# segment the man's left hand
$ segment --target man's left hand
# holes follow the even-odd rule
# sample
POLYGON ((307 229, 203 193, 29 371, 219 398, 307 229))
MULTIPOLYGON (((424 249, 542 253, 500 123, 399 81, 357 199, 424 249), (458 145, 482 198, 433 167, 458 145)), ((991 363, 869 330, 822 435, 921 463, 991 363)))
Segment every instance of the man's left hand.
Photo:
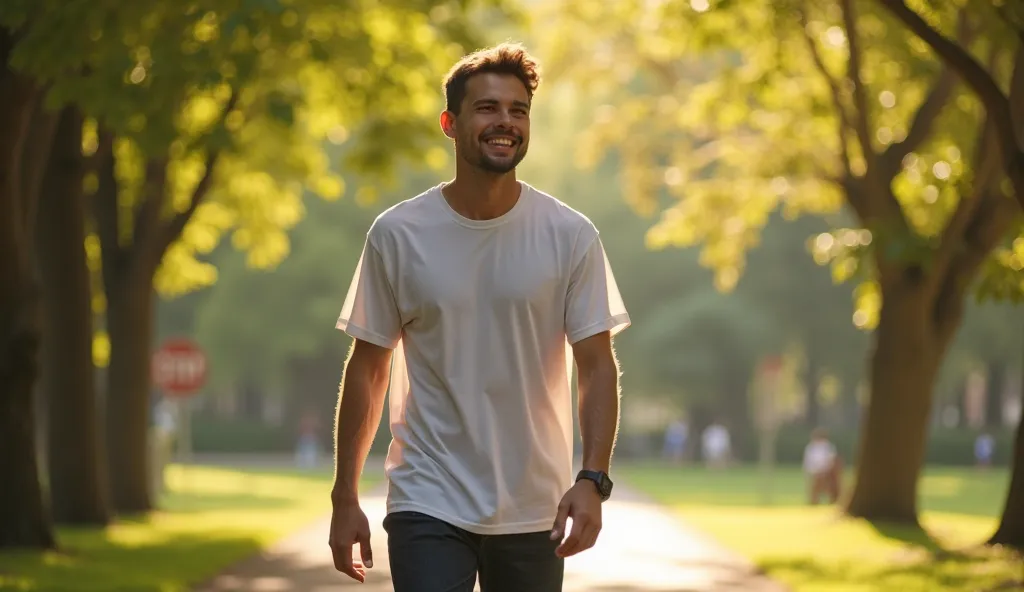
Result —
POLYGON ((571 556, 591 548, 596 542, 602 526, 602 515, 601 498, 594 483, 584 479, 577 482, 563 497, 559 504, 557 514, 551 536, 551 540, 559 540, 564 536, 567 518, 572 518, 572 528, 569 534, 556 549, 556 555, 563 558, 571 556))

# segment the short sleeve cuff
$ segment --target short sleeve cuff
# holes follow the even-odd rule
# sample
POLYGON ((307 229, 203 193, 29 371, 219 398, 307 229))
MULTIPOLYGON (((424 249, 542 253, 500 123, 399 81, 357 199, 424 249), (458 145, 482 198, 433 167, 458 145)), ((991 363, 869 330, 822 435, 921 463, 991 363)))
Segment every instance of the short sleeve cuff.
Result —
POLYGON ((354 338, 371 343, 375 345, 389 349, 395 349, 400 340, 396 339, 392 340, 384 336, 353 324, 348 319, 340 318, 336 324, 336 328, 346 333, 354 338))
POLYGON ((629 326, 631 323, 628 313, 623 312, 578 330, 574 331, 567 336, 568 342, 572 345, 584 339, 605 331, 609 331, 613 337, 629 326))

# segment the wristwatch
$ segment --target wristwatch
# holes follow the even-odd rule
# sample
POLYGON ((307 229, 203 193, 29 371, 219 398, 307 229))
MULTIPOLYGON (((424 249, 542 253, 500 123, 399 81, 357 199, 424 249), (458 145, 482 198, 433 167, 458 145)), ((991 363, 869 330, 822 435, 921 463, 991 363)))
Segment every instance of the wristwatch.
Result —
POLYGON ((583 479, 591 480, 595 485, 602 501, 606 501, 610 497, 613 487, 613 483, 608 474, 602 471, 586 470, 582 470, 577 474, 576 483, 583 479))

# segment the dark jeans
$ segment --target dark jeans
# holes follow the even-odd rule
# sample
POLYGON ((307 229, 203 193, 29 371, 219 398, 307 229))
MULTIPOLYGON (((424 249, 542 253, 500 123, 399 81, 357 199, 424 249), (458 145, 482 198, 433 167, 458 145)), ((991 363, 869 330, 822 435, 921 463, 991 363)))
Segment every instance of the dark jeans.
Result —
POLYGON ((550 531, 523 534, 493 535, 474 534, 427 515, 415 512, 389 513, 382 523, 388 535, 388 549, 395 592, 472 592, 479 572, 481 592, 561 592, 565 561, 554 554, 559 542, 550 540, 550 531))

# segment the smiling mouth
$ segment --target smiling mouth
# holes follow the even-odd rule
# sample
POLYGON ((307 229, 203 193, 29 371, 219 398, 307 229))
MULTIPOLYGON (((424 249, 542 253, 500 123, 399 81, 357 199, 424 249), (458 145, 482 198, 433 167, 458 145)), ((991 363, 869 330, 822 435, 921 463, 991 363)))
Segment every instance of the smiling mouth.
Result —
POLYGON ((492 146, 500 147, 505 148, 510 148, 514 146, 517 142, 516 140, 506 137, 493 137, 485 140, 485 144, 492 146))

